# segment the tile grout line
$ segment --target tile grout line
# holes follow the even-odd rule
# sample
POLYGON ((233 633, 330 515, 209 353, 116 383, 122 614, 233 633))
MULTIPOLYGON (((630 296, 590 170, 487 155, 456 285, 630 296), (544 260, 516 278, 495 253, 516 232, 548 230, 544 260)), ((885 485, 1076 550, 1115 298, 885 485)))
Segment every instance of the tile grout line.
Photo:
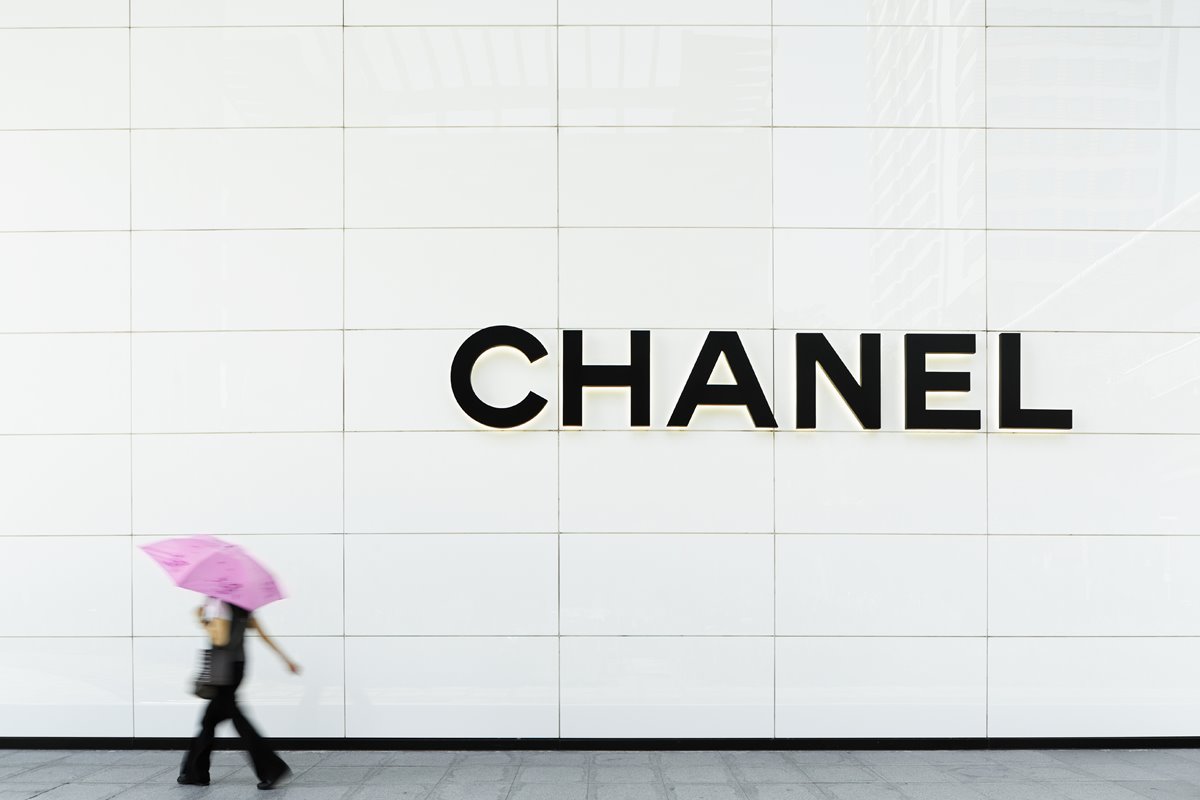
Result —
MULTIPOLYGON (((984 654, 985 695, 984 702, 984 738, 990 735, 990 443, 991 435, 989 394, 991 390, 989 383, 990 373, 985 360, 984 383, 984 487, 985 491, 984 518, 985 572, 984 593, 985 609, 984 654)), ((988 217, 988 144, 989 140, 988 117, 988 41, 987 4, 985 0, 983 11, 983 137, 983 171, 984 303, 984 355, 990 355, 988 345, 990 337, 989 301, 988 226, 990 221, 988 217)))
MULTIPOLYGON (((561 57, 560 0, 555 0, 555 29, 554 42, 555 76, 555 180, 556 187, 555 208, 555 284, 556 304, 555 313, 557 373, 561 375, 562 367, 561 284, 561 57)), ((561 493, 562 479, 561 472, 562 394, 561 390, 557 393, 556 424, 556 592, 556 680, 557 684, 556 715, 557 736, 562 737, 562 534, 561 493)))
POLYGON ((129 250, 128 262, 129 382, 129 472, 130 590, 130 725, 131 735, 136 736, 136 704, 137 688, 135 618, 136 596, 133 575, 136 549, 133 545, 135 507, 134 498, 134 416, 133 407, 134 385, 134 349, 133 345, 134 311, 133 185, 132 108, 133 104, 132 81, 132 0, 127 1, 127 95, 128 149, 127 153, 129 230, 127 243, 129 250))
MULTIPOLYGON (((771 324, 772 398, 778 396, 776 382, 778 373, 775 342, 776 315, 775 212, 775 117, 774 113, 775 91, 775 47, 776 35, 774 17, 774 2, 770 4, 769 33, 770 46, 769 61, 769 117, 771 126, 769 144, 769 202, 771 231, 769 244, 770 274, 769 292, 771 324)), ((777 432, 772 430, 771 437, 772 586, 771 616, 772 620, 772 708, 772 737, 778 738, 778 583, 777 462, 777 432)))
POLYGON ((342 649, 343 727, 342 736, 348 738, 348 702, 347 653, 348 645, 346 617, 346 466, 346 211, 347 204, 346 191, 346 83, 345 53, 346 47, 345 0, 342 0, 341 9, 341 142, 342 148, 341 195, 341 294, 342 393, 341 472, 341 593, 342 615, 341 637, 342 649))

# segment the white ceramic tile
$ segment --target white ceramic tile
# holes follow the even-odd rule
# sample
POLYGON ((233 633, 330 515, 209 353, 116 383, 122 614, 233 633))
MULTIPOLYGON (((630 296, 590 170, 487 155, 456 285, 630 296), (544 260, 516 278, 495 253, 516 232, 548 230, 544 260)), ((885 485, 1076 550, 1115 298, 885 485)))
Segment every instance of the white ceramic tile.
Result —
POLYGON ((457 230, 363 230, 346 232, 345 297, 347 326, 353 328, 455 328, 476 329, 496 324, 509 324, 529 328, 556 326, 556 232, 552 230, 461 229, 457 230))
POLYGON ((346 35, 346 118, 349 125, 409 125, 432 126, 479 125, 553 125, 556 118, 556 29, 549 27, 396 27, 347 28, 346 35))
POLYGON ((130 530, 130 442, 128 436, 13 436, 5 437, 0 452, 0 485, 5 486, 5 499, 0 511, 0 534, 128 534, 130 530))
POLYGON ((114 331, 129 328, 129 234, 122 232, 98 233, 48 233, 0 234, 0 325, 5 332, 114 331))
POLYGON ((558 552, 556 536, 549 534, 412 534, 380 535, 353 535, 346 538, 346 595, 347 635, 356 636, 389 635, 489 636, 498 635, 555 635, 557 631, 558 552))
POLYGON ((345 531, 366 533, 413 532, 548 532, 556 530, 556 435, 551 432, 486 432, 382 433, 346 434, 345 439, 345 531))
POLYGON ((957 330, 983 329, 985 320, 985 263, 985 240, 983 231, 964 231, 791 229, 774 231, 774 317, 776 326, 800 330, 830 328, 861 329, 957 330))
MULTIPOLYGON (((656 428, 666 428, 709 334, 708 330, 650 330, 650 424, 656 428)), ((582 394, 582 420, 584 429, 628 432, 631 422, 631 393, 629 389, 609 387, 584 387, 582 394)), ((631 334, 629 330, 585 329, 581 335, 583 364, 588 365, 628 365, 630 361, 631 334)), ((735 331, 755 374, 746 381, 756 380, 768 404, 772 395, 773 377, 772 341, 767 330, 735 331)), ((745 406, 724 406, 704 405, 696 408, 688 425, 687 430, 755 430, 755 420, 745 406)), ((707 379, 712 384, 733 383, 734 377, 723 355, 707 379)))
POLYGON ((770 23, 770 0, 612 0, 602 3, 596 3, 589 0, 562 0, 559 4, 560 22, 564 25, 592 24, 597 25, 627 24, 684 25, 765 25, 770 23))
POLYGON ((262 129, 258 130, 177 130, 135 131, 133 139, 133 219, 138 229, 272 228, 335 227, 342 226, 342 131, 329 129, 262 129))
POLYGON ((1200 8, 1190 3, 1166 2, 1159 0, 988 0, 988 23, 992 25, 1099 26, 1200 26, 1200 8))
MULTIPOLYGON (((340 636, 343 630, 342 538, 337 535, 310 534, 306 535, 278 535, 222 536, 226 540, 243 547, 272 571, 285 595, 284 599, 255 611, 255 615, 270 636, 340 636)), ((133 557, 133 631, 136 636, 182 636, 198 633, 194 611, 201 599, 196 593, 176 588, 165 572, 151 559, 136 548, 133 557)), ((160 540, 159 536, 134 536, 134 548, 160 540)))
POLYGON ((799 432, 776 436, 776 485, 785 489, 776 493, 776 528, 779 532, 820 533, 981 533, 985 531, 986 460, 987 452, 983 434, 913 431, 904 433, 841 433, 799 432))
POLYGON ((129 385, 129 334, 90 333, 86 334, 14 334, 0 337, 0 369, 6 377, 7 388, 0 396, 0 433, 111 433, 129 431, 130 390, 129 385))
POLYGON ((0 603, 10 609, 25 609, 20 613, 7 613, 0 623, 0 637, 33 636, 130 636, 130 540, 128 536, 11 536, 0 538, 0 603))
POLYGON ((561 530, 578 532, 768 532, 772 529, 771 498, 772 485, 771 434, 761 433, 682 431, 643 431, 565 432, 561 435, 559 504, 561 530))
POLYGON ((133 423, 135 431, 168 433, 217 432, 326 431, 342 428, 342 333, 287 331, 283 332, 143 333, 133 336, 133 423))
POLYGON ((8 737, 84 737, 88 736, 127 737, 133 735, 130 712, 132 700, 130 679, 132 668, 129 639, 122 637, 94 638, 40 638, 0 638, 0 704, 6 711, 0 719, 0 735, 8 737))
POLYGON ((342 33, 340 28, 289 27, 207 28, 152 28, 132 31, 132 124, 137 127, 337 126, 342 122, 342 33))
POLYGON ((557 641, 552 637, 413 637, 383 638, 351 637, 346 639, 347 707, 347 735, 354 737, 512 737, 553 737, 558 733, 557 641))
POLYGON ((1197 128, 1200 122, 1200 30, 1153 28, 993 28, 988 31, 988 124, 999 127, 1197 128))
POLYGON ((497 3, 492 0, 345 0, 345 25, 556 25, 556 0, 509 0, 504 3, 497 3))
POLYGON ((311 230, 277 231, 219 231, 141 232, 133 234, 133 325, 135 330, 216 330, 340 328, 342 316, 342 235, 340 231, 311 230))
MULTIPOLYGON (((345 424, 347 430, 488 430, 462 411, 451 390, 449 375, 455 353, 472 332, 463 330, 438 331, 349 331, 345 338, 345 424)), ((531 331, 550 353, 533 364, 515 348, 497 348, 477 360, 470 383, 480 398, 497 407, 508 407, 521 401, 531 391, 548 400, 546 408, 522 428, 553 429, 556 424, 557 351, 556 331, 531 331)))
MULTIPOLYGON (((976 350, 975 354, 953 353, 928 353, 925 358, 928 373, 946 372, 967 374, 971 390, 964 392, 926 392, 924 405, 931 410, 956 410, 976 412, 982 427, 985 406, 995 401, 989 400, 987 361, 984 335, 972 332, 955 332, 973 338, 976 350)), ((907 378, 905 363, 906 334, 899 331, 880 332, 880 430, 897 432, 906 430, 907 402, 904 395, 907 378)), ((797 379, 797 346, 796 331, 777 331, 775 336, 776 356, 775 404, 777 420, 783 430, 796 429, 797 379)), ((816 375, 815 403, 817 431, 840 431, 863 432, 863 425, 820 367, 811 367, 816 375)), ((850 330, 820 330, 856 381, 861 379, 861 333, 850 330)), ((907 435, 921 437, 921 433, 909 431, 907 435)))
POLYGON ((709 226, 740 227, 769 225, 770 215, 770 132, 764 129, 656 128, 648 129, 565 129, 560 132, 559 180, 561 221, 564 226, 650 226, 673 227, 709 226))
POLYGON ((1139 536, 996 536, 989 543, 988 589, 990 634, 1002 636, 1111 635, 1196 635, 1200 630, 1197 620, 1200 609, 1200 588, 1191 578, 1200 562, 1200 540, 1186 536, 1157 537, 1139 536))
POLYGON ((130 5, 133 26, 195 26, 340 25, 342 21, 342 4, 337 0, 132 0, 130 5))
POLYGON ((630 26, 567 27, 560 30, 559 84, 560 122, 565 125, 763 125, 770 124, 771 58, 770 28, 761 27, 672 27, 630 26))
POLYGON ((0 30, 0 128, 100 128, 129 127, 128 31, 118 29, 80 29, 27 29, 0 30))
POLYGON ((1032 231, 988 231, 988 315, 991 328, 1021 330, 1200 331, 1200 274, 1194 268, 1194 254, 1200 246, 1200 234, 1175 232, 1032 231))
POLYGON ((986 735, 987 647, 984 638, 780 638, 777 642, 777 685, 776 736, 805 738, 944 737, 981 737, 986 735))
POLYGON ((989 132, 987 169, 988 225, 997 228, 1126 230, 1131 229, 1200 230, 1200 131, 1076 130, 994 130, 989 132))
POLYGON ((773 19, 775 25, 983 25, 985 0, 840 0, 834 3, 823 0, 774 0, 773 19))
MULTIPOLYGON (((247 676, 239 690, 239 701, 260 733, 266 736, 339 737, 344 735, 343 643, 340 637, 275 637, 278 645, 302 667, 299 676, 288 672, 276 655, 258 642, 253 634, 248 637, 247 676)), ((139 737, 174 737, 190 735, 197 729, 204 705, 187 688, 194 675, 203 638, 196 637, 134 638, 134 731, 139 737)), ((217 734, 222 737, 237 735, 230 725, 220 725, 217 734)))
POLYGON ((1200 638, 1121 638, 997 638, 990 641, 988 735, 996 737, 1044 736, 1087 737, 1122 736, 1192 736, 1200 706, 1200 689, 1193 666, 1200 657, 1200 638))
POLYGON ((773 542, 770 535, 730 534, 681 535, 677 534, 582 534, 564 537, 561 543, 561 627, 563 635, 769 635, 772 631, 773 542))
MULTIPOLYGON (((1196 383, 1200 376, 1200 334, 1117 333, 1058 333, 1022 333, 1021 338, 1021 398, 1023 407, 1073 409, 1073 430, 1091 433, 1200 433, 1200 421, 1195 417, 1196 383)), ((998 336, 992 333, 989 351, 991 375, 997 374, 998 336)), ((994 431, 999 424, 997 402, 990 405, 990 426, 994 431)))
POLYGON ((33 2, 26 0, 0 0, 0 27, 62 27, 125 26, 129 24, 129 0, 40 0, 33 2))
POLYGON ((987 630, 987 579, 989 574, 987 543, 983 536, 842 535, 779 535, 776 542, 776 632, 780 635, 825 636, 982 636, 987 630))
POLYGON ((547 128, 481 128, 473 129, 363 129, 346 131, 346 224, 351 227, 465 227, 554 226, 555 217, 555 130, 547 128))
POLYGON ((147 435, 134 437, 134 532, 165 535, 248 533, 322 533, 342 530, 342 434, 336 433, 285 434, 147 435))
POLYGON ((588 738, 627 737, 693 738, 718 736, 728 738, 772 736, 772 704, 773 642, 767 637, 571 637, 561 640, 561 736, 588 738))
POLYGON ((984 122, 984 36, 982 28, 942 27, 777 27, 774 38, 774 125, 982 126, 984 122))
POLYGON ((992 534, 1097 534, 1116 533, 1145 534, 1194 533, 1200 523, 1200 513, 1192 499, 1194 486, 1200 478, 1200 437, 1189 436, 1011 434, 989 436, 989 521, 992 534))
POLYGON ((0 229, 10 231, 116 230, 128 228, 130 216, 129 155, 129 131, 52 131, 0 132, 0 174, 5 176, 0 185, 0 229))
POLYGON ((984 222, 984 135, 978 130, 918 129, 809 129, 778 129, 774 131, 774 224, 783 227, 983 228, 984 222))
POLYGON ((769 230, 695 229, 567 229, 560 232, 559 259, 559 287, 561 322, 564 327, 597 328, 609 327, 636 328, 673 327, 716 329, 771 326, 771 239, 769 230))

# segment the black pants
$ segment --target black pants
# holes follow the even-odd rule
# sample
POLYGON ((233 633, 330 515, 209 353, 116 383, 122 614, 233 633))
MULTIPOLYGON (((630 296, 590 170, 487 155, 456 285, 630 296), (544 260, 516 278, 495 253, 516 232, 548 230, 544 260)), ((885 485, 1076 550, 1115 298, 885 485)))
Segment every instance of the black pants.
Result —
POLYGON ((244 675, 244 662, 237 662, 234 668, 234 679, 231 685, 220 688, 218 695, 209 702, 201 721, 201 728, 184 759, 180 774, 198 782, 209 780, 211 756, 217 724, 225 720, 231 720, 252 762, 255 772, 260 780, 273 780, 279 777, 287 767, 285 763, 276 753, 266 746, 261 736, 241 711, 236 701, 236 691, 244 675))

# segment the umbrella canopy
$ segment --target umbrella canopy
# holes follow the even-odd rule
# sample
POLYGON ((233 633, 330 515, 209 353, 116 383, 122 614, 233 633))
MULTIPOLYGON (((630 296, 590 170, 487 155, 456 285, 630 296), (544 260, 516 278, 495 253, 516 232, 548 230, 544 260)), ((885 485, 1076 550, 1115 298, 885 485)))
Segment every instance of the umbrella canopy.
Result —
POLYGON ((241 547, 207 535, 166 539, 140 547, 162 567, 177 586, 217 598, 251 611, 283 597, 275 578, 265 567, 241 547))

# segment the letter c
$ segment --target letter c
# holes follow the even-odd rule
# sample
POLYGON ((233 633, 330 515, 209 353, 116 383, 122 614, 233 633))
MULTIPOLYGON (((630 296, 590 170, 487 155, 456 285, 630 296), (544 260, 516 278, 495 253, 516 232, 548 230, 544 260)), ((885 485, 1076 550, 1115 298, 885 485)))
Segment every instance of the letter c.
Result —
POLYGON ((530 392, 519 402, 509 407, 497 407, 486 403, 475 393, 471 381, 472 371, 479 358, 490 349, 504 346, 518 349, 532 364, 547 355, 547 350, 539 340, 527 331, 513 326, 499 325, 482 329, 469 336, 458 349, 452 361, 450 376, 451 388, 456 400, 465 413, 478 422, 491 428, 513 428, 530 421, 540 413, 548 401, 536 393, 530 392))

